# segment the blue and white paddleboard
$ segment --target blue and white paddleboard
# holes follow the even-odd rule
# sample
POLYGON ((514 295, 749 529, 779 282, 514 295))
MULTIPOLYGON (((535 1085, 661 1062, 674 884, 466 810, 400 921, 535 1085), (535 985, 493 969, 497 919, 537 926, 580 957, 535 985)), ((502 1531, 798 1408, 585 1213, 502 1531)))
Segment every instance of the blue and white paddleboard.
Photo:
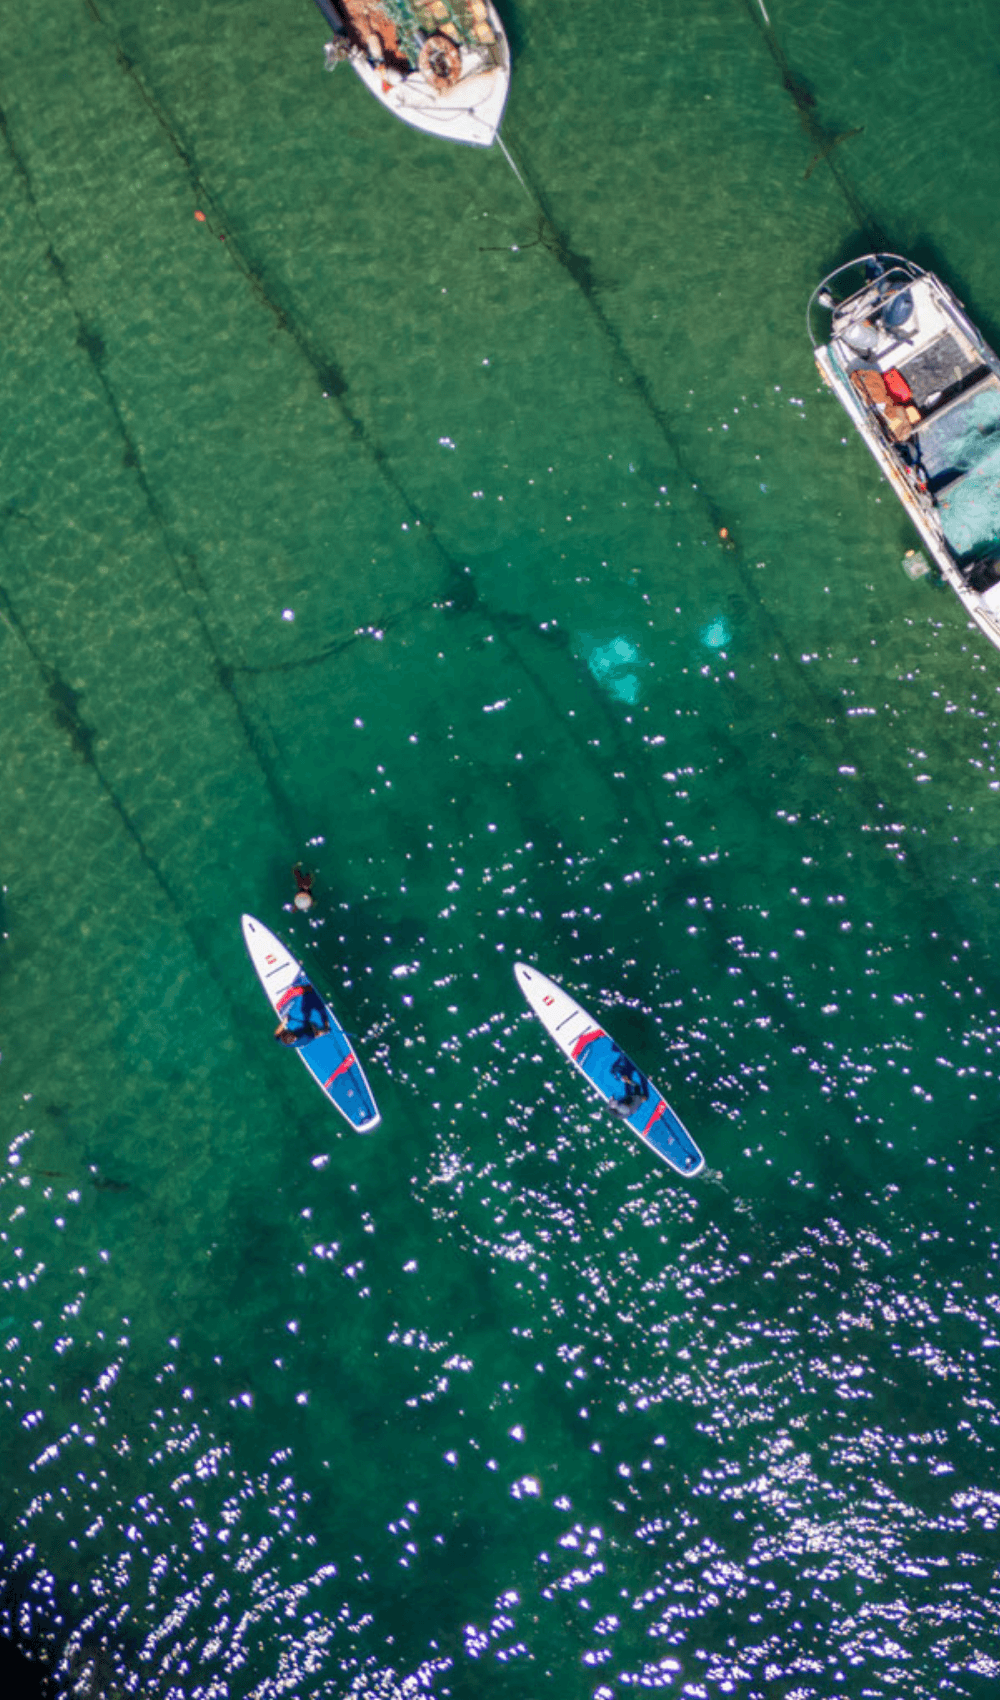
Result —
POLYGON ((657 1087, 651 1083, 586 1010, 554 982, 535 969, 518 962, 513 971, 526 999, 556 1043, 604 1102, 640 1138, 679 1173, 691 1177, 704 1167, 704 1157, 657 1087))
POLYGON ((276 1015, 301 1037, 293 1041, 295 1050, 323 1092, 358 1132, 372 1131, 381 1119, 363 1069, 333 1012, 312 986, 304 969, 273 933, 251 915, 242 915, 243 934, 247 950, 276 1015), (314 1037, 308 1036, 311 1029, 325 1028, 314 1037))

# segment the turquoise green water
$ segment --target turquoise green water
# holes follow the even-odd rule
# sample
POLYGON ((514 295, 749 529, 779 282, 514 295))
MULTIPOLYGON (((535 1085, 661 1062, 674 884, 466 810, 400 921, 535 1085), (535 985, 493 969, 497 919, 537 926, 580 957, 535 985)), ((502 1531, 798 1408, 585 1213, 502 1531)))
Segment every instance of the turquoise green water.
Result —
POLYGON ((83 1693, 164 1697, 724 1695, 763 1700, 994 1694, 999 1671, 996 847, 1000 663, 947 592, 900 571, 912 532, 811 366, 804 303, 826 269, 878 241, 939 269, 995 344, 1000 320, 993 228, 1000 191, 1000 40, 992 7, 814 5, 638 7, 618 27, 593 3, 505 9, 516 57, 505 134, 528 193, 498 154, 453 149, 394 124, 347 71, 322 75, 323 24, 311 7, 94 0, 63 13, 30 0, 6 18, 0 66, 4 477, 0 537, 0 663, 3 669, 0 1285, 2 1628, 83 1693), (706 1153, 708 1175, 685 1185, 601 1117, 526 1011, 510 972, 519 955, 566 982, 660 1083, 706 1153), (385 1119, 374 1137, 354 1137, 277 1046, 239 935, 243 908, 286 931, 356 1037, 385 1119), (316 871, 313 917, 287 913, 297 859, 316 871))

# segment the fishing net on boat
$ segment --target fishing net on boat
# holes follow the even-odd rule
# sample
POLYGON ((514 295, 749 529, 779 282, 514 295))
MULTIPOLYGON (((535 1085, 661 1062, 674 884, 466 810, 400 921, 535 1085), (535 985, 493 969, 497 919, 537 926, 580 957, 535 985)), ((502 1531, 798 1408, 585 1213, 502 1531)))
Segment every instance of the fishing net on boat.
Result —
POLYGON ((490 22, 486 0, 340 0, 353 37, 363 49, 371 62, 404 71, 411 71, 417 67, 428 43, 440 38, 459 49, 463 47, 488 49, 495 44, 496 38, 490 22))
POLYGON ((990 552, 1000 543, 1000 441, 996 441, 974 469, 947 487, 937 500, 943 531, 950 546, 959 558, 971 560, 990 552))
POLYGON ((1000 537, 1000 380, 992 376, 928 421, 919 434, 922 464, 930 481, 946 540, 959 559, 972 559, 992 549, 1000 537))

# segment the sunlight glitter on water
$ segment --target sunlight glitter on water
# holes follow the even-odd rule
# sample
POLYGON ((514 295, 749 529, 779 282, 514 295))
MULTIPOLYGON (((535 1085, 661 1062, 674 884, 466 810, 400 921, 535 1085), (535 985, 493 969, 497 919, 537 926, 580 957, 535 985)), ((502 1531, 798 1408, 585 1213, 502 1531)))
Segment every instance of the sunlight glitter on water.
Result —
POLYGON ((811 373, 800 308, 828 258, 876 221, 930 233, 964 291, 991 313, 991 17, 975 5, 963 21, 972 54, 943 53, 938 13, 917 5, 882 77, 876 137, 862 14, 684 12, 666 60, 656 8, 631 11, 628 54, 610 57, 596 12, 552 17, 581 75, 543 79, 543 20, 525 13, 508 123, 529 198, 494 157, 445 149, 389 123, 361 87, 316 81, 306 22, 222 5, 185 14, 112 0, 75 32, 34 3, 10 15, 5 89, 8 437, 0 654, 5 670, 3 1076, 11 1161, 0 1183, 0 1390, 7 1420, 0 1624, 60 1664, 64 1689, 173 1700, 624 1693, 962 1696, 990 1675, 996 1632, 996 1148, 993 1112, 1000 1027, 992 961, 999 675, 946 598, 899 573, 908 531, 811 373), (683 1184, 604 1114, 522 1006, 509 967, 523 957, 572 987, 659 1082, 707 1152, 706 1174, 683 1184), (351 1136, 277 1048, 233 922, 243 905, 273 918, 325 988, 371 1073, 384 1121, 370 1141, 351 1136), (315 911, 295 914, 290 867, 301 858, 317 876, 315 911), (981 121, 975 174, 950 114, 972 103, 981 121), (932 82, 940 97, 914 130, 911 91, 932 82))

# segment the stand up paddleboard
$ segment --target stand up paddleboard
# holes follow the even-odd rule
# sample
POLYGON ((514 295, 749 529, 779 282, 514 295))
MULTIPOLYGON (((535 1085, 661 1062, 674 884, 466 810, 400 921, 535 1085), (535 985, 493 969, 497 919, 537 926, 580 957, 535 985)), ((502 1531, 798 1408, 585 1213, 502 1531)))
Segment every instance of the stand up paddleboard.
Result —
POLYGON ((526 1000, 557 1044, 613 1113, 680 1174, 691 1177, 704 1167, 704 1157, 657 1088, 651 1083, 586 1010, 554 982, 535 969, 518 962, 513 971, 526 1000))
POLYGON ((245 913, 242 917, 243 934, 248 952, 275 1014, 287 1022, 292 1032, 304 1035, 294 1049, 326 1096, 358 1132, 369 1132, 377 1126, 381 1119, 365 1074, 332 1010, 313 988, 303 967, 293 958, 278 938, 257 920, 245 913), (314 1037, 308 1037, 309 1028, 329 1028, 314 1037))

